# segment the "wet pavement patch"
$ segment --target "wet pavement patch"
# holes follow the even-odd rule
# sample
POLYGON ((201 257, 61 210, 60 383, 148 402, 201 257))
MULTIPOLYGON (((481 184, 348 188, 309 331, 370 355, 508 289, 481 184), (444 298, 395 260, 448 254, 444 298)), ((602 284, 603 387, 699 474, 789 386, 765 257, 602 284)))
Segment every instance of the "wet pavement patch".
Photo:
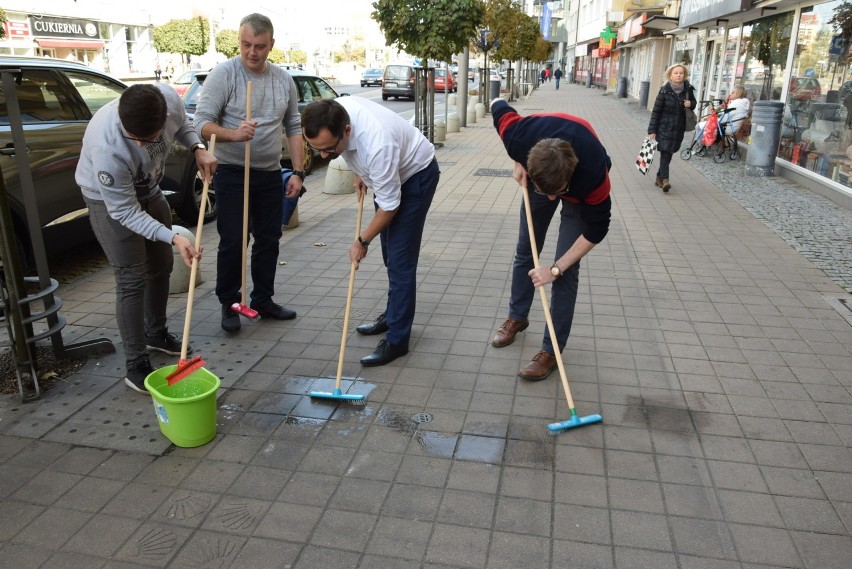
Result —
POLYGON ((474 435, 463 435, 459 438, 459 442, 454 457, 459 460, 464 460, 498 464, 502 461, 505 444, 505 440, 496 438, 478 436, 474 435))

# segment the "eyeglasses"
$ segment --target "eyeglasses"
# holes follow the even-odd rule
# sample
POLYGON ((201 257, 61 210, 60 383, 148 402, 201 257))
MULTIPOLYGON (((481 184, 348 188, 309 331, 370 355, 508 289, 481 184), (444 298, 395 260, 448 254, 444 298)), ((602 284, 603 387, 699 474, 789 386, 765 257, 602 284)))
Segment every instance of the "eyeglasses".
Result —
POLYGON ((131 135, 121 135, 126 139, 131 140, 145 144, 157 144, 162 142, 164 133, 164 127, 160 129, 160 130, 156 138, 152 139, 147 139, 138 137, 131 135))
POLYGON ((323 153, 336 153, 336 150, 343 138, 342 134, 337 140, 333 146, 326 148, 317 148, 308 143, 308 147, 316 152, 323 153))
POLYGON ((533 181, 533 191, 539 195, 548 196, 552 195, 559 196, 565 195, 569 193, 569 187, 566 185, 565 189, 561 191, 554 194, 549 194, 542 191, 538 189, 537 185, 533 181))

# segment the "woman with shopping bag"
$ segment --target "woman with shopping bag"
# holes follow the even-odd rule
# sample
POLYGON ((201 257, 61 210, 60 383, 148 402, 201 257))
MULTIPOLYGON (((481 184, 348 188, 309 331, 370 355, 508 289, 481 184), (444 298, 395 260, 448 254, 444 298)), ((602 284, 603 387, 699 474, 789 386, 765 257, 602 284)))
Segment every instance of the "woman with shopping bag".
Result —
POLYGON ((679 151, 684 136, 686 124, 685 112, 691 112, 696 106, 696 100, 694 94, 694 89, 687 80, 688 72, 684 64, 674 64, 667 69, 665 73, 666 82, 661 88, 656 98, 648 128, 648 138, 656 142, 660 153, 659 168, 654 184, 667 193, 671 187, 669 180, 669 167, 673 154, 679 151))

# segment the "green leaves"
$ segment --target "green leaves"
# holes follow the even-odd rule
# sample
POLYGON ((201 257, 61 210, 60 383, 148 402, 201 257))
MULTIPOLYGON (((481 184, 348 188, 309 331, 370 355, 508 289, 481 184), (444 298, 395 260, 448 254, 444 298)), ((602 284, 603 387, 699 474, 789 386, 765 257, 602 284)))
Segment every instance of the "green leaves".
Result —
POLYGON ((164 25, 155 27, 153 34, 154 46, 158 52, 177 53, 187 55, 201 55, 207 52, 209 41, 209 21, 205 18, 199 17, 185 20, 171 20, 164 25))
POLYGON ((371 16, 379 25, 385 35, 387 46, 395 46, 402 51, 419 57, 424 60, 445 61, 449 61, 454 54, 463 50, 477 34, 484 21, 485 7, 483 0, 376 0, 372 5, 374 10, 371 16))

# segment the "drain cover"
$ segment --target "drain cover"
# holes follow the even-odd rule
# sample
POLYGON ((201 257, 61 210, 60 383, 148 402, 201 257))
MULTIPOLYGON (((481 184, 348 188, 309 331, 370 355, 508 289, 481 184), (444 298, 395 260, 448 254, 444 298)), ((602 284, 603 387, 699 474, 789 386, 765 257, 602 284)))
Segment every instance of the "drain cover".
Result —
POLYGON ((428 423, 432 421, 433 417, 430 413, 418 413, 413 416, 412 419, 413 422, 419 424, 428 423))

